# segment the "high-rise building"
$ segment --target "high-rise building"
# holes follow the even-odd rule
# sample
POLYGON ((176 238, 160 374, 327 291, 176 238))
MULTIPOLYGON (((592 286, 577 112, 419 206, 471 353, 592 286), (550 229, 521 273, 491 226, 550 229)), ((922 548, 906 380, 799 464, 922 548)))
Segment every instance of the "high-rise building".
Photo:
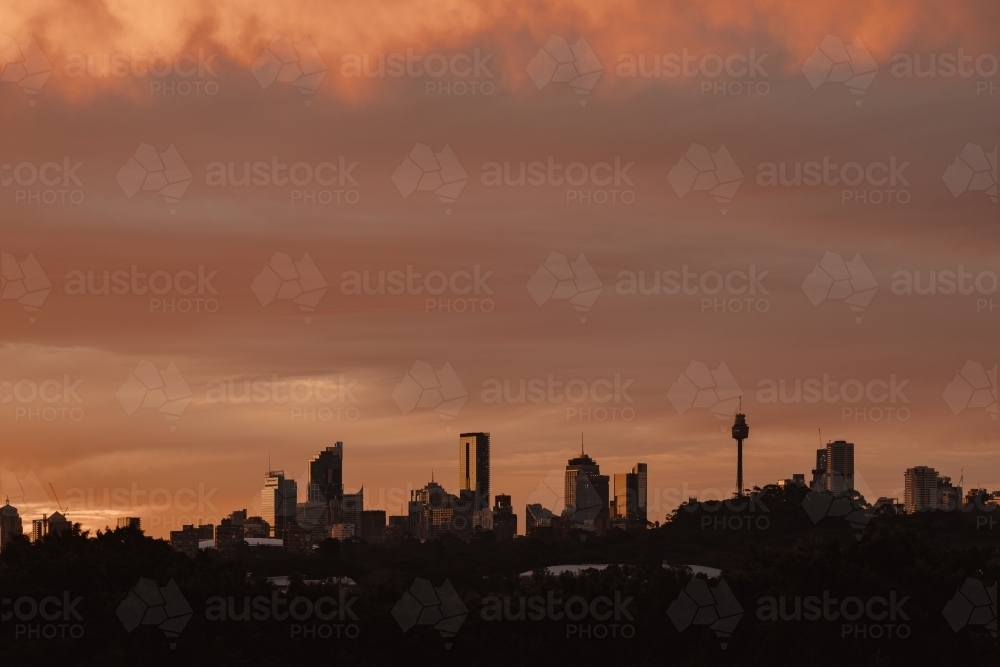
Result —
POLYGON ((364 509, 364 491, 363 487, 358 492, 351 494, 344 494, 341 504, 341 511, 342 523, 354 526, 354 536, 361 536, 362 526, 362 517, 364 509))
POLYGON ((466 540, 474 532, 474 493, 469 490, 462 490, 458 496, 446 492, 444 488, 432 480, 424 488, 411 491, 411 497, 408 507, 410 530, 415 537, 422 540, 430 540, 448 533, 466 540))
POLYGON ((309 462, 309 484, 307 502, 328 502, 342 499, 344 494, 343 475, 343 442, 338 441, 332 446, 328 446, 309 462))
POLYGON ((906 514, 911 514, 919 511, 936 508, 938 498, 937 490, 938 474, 935 469, 925 466, 917 466, 904 471, 904 502, 906 514))
MULTIPOLYGON (((200 541, 204 538, 204 526, 183 525, 181 531, 170 531, 170 543, 173 548, 194 558, 199 553, 200 541)), ((215 536, 213 530, 207 539, 211 539, 215 536)), ((213 528, 209 525, 209 529, 213 528)))
POLYGON ((637 463, 633 468, 632 473, 637 475, 638 481, 637 519, 640 523, 640 528, 645 529, 648 522, 648 472, 646 463, 637 463))
POLYGON ((826 488, 827 458, 827 452, 826 448, 816 449, 816 468, 812 470, 812 481, 809 488, 822 490, 826 488))
POLYGON ((363 510, 361 517, 361 525, 360 538, 370 543, 381 543, 385 541, 386 533, 386 512, 383 510, 363 510))
POLYGON ((133 528, 137 530, 141 530, 141 517, 119 517, 117 520, 117 528, 133 528))
POLYGON ((22 521, 16 508, 10 505, 8 500, 0 510, 0 552, 14 539, 23 535, 23 528, 22 521))
POLYGON ((824 488, 834 494, 840 494, 854 489, 854 444, 841 440, 826 443, 826 468, 824 488))
POLYGON ((459 450, 459 489, 473 492, 475 511, 489 510, 490 506, 490 433, 461 433, 460 437, 459 450))
POLYGON ((606 532, 609 522, 609 477, 600 473, 599 465, 582 451, 580 456, 569 460, 565 472, 565 503, 564 515, 573 526, 600 533, 606 532))
POLYGON ((275 538, 283 538, 286 531, 296 518, 297 506, 297 485, 294 480, 286 479, 284 470, 268 471, 265 479, 261 502, 263 519, 268 523, 275 538))
POLYGON ((30 537, 32 543, 38 542, 50 534, 57 534, 70 530, 70 524, 63 514, 57 511, 50 516, 45 515, 40 519, 36 519, 32 521, 32 531, 30 537))
POLYGON ((950 476, 937 477, 936 486, 936 492, 937 508, 945 510, 954 510, 961 507, 963 496, 963 491, 961 487, 952 485, 950 476))
POLYGON ((513 511, 510 495, 501 494, 495 497, 495 503, 492 512, 492 529, 497 540, 513 539, 517 532, 517 516, 513 511))
MULTIPOLYGON (((215 537, 216 549, 221 552, 233 552, 244 544, 245 536, 244 524, 241 520, 238 524, 232 515, 222 519, 220 525, 215 528, 215 537)), ((243 517, 245 520, 245 512, 243 517)))
POLYGON ((618 473, 614 475, 614 517, 631 518, 637 514, 638 506, 638 475, 633 473, 618 473))

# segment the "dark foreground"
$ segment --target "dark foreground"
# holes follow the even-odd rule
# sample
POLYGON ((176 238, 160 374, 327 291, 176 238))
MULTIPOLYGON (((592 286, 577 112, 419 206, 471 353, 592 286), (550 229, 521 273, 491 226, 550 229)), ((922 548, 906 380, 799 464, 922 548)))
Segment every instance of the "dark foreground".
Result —
POLYGON ((470 541, 406 542, 395 546, 329 541, 308 557, 258 547, 227 556, 207 551, 192 559, 134 530, 54 536, 37 545, 15 543, 0 555, 0 665, 290 665, 313 661, 341 665, 437 664, 492 665, 761 665, 788 660, 811 665, 915 665, 945 658, 957 665, 997 665, 996 594, 1000 524, 991 511, 926 513, 915 516, 876 516, 865 523, 831 515, 814 524, 802 506, 805 490, 782 491, 768 487, 753 507, 683 507, 666 526, 639 533, 496 542, 490 534, 470 541), (573 563, 617 564, 607 569, 574 575, 519 577, 524 571, 573 563), (663 564, 721 567, 722 578, 706 579, 663 564), (290 575, 288 592, 277 592, 266 577, 290 575), (350 577, 358 586, 346 587, 330 577, 350 577))

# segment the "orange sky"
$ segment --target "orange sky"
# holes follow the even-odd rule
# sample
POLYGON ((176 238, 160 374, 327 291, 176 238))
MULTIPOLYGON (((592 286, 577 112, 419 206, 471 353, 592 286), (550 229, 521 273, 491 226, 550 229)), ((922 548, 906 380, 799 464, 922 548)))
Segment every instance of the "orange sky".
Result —
POLYGON ((744 461, 746 482, 761 485, 811 470, 819 436, 855 441, 862 492, 900 497, 904 468, 926 464, 971 486, 1000 487, 996 409, 1000 252, 995 182, 1000 89, 997 3, 862 2, 646 3, 380 3, 370 6, 299 1, 294 13, 265 2, 14 2, 0 8, 4 76, 0 92, 0 241, 6 280, 0 305, 1 489, 28 519, 53 510, 49 482, 75 520, 93 529, 135 513, 157 537, 180 523, 217 520, 252 503, 268 463, 301 478, 308 458, 335 440, 345 441, 347 488, 365 487, 368 504, 392 511, 431 476, 455 491, 458 432, 482 430, 493 434, 493 493, 511 493, 522 523, 525 502, 558 503, 558 475, 585 432, 586 449, 609 475, 649 463, 651 515, 661 519, 684 497, 729 494, 735 478, 730 409, 703 393, 692 408, 681 376, 696 362, 729 369, 751 428, 744 461), (427 406, 408 410, 405 376, 420 360, 438 372, 448 363, 468 397, 451 420, 427 406), (828 252, 848 263, 857 255, 877 290, 862 313, 808 280, 828 252), (172 362, 187 388, 172 420, 155 407, 131 408, 127 381, 143 360, 163 372, 172 362), (277 252, 298 263, 307 252, 327 291, 305 311, 270 290, 265 267, 277 252), (581 311, 535 276, 552 252, 575 264, 581 253, 601 284, 598 297, 581 311), (490 387, 551 380, 594 392, 581 402, 491 400, 490 387), (770 403, 762 388, 824 378, 849 386, 847 399, 770 403), (408 272, 422 293, 351 294, 352 273, 408 272), (784 164, 786 176, 825 164, 832 165, 820 185, 769 185, 767 174, 784 164), (350 77, 355 61, 375 67, 410 55, 414 74, 350 77), (847 84, 822 66, 824 51, 853 48, 847 84), (235 403, 212 389, 259 381, 262 402, 235 403), (904 278, 944 277, 934 294, 904 294, 904 278), (422 157, 425 145, 444 168, 415 191, 422 157), (496 172, 516 178, 522 162, 540 185, 493 185, 496 172), (648 288, 660 274, 661 294, 630 294, 626 280, 641 273, 648 288), (933 59, 935 77, 906 76, 905 63, 933 59), (948 294, 945 282, 961 265, 971 292, 948 294), (665 275, 689 273, 689 293, 669 294, 665 275), (426 276, 454 283, 428 302, 426 276), (158 285, 177 279, 163 295, 151 295, 135 267, 158 285), (118 270, 123 293, 94 294, 118 270), (759 279, 751 302, 740 288, 751 269, 759 279), (626 76, 632 60, 654 74, 659 54, 659 76, 626 76), (699 149, 716 156, 696 182, 699 149), (557 71, 559 41, 577 58, 557 71), (141 167, 167 161, 162 182, 141 167), (295 382, 301 398, 281 402, 285 385, 295 382), (710 192, 712 174, 738 188, 710 192), (898 393, 882 401, 880 388, 894 378, 898 393), (714 271, 733 286, 713 295, 714 271), (238 186, 247 162, 257 182, 238 186), (967 76, 948 73, 961 54, 967 76), (687 54, 688 74, 671 74, 687 54), (859 384, 871 395, 849 403, 859 384))

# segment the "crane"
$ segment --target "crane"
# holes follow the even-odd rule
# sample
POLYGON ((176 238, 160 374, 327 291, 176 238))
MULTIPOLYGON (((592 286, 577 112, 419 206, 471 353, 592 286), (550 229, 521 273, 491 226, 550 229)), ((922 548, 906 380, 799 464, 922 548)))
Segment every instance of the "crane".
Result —
POLYGON ((51 482, 49 482, 49 486, 51 490, 57 506, 58 510, 63 513, 64 517, 68 511, 68 506, 64 509, 61 505, 55 490, 51 482))

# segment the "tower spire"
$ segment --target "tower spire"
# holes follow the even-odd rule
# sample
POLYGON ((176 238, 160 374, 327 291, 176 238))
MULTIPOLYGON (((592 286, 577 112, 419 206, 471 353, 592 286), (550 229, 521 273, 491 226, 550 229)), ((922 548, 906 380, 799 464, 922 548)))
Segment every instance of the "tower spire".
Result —
POLYGON ((585 455, 584 448, 584 434, 582 430, 581 432, 581 456, 585 455))
POLYGON ((738 442, 737 471, 737 496, 743 496, 743 467, 742 463, 743 441, 748 438, 749 432, 749 427, 746 421, 745 414, 741 410, 735 416, 735 421, 732 430, 732 437, 738 442))

